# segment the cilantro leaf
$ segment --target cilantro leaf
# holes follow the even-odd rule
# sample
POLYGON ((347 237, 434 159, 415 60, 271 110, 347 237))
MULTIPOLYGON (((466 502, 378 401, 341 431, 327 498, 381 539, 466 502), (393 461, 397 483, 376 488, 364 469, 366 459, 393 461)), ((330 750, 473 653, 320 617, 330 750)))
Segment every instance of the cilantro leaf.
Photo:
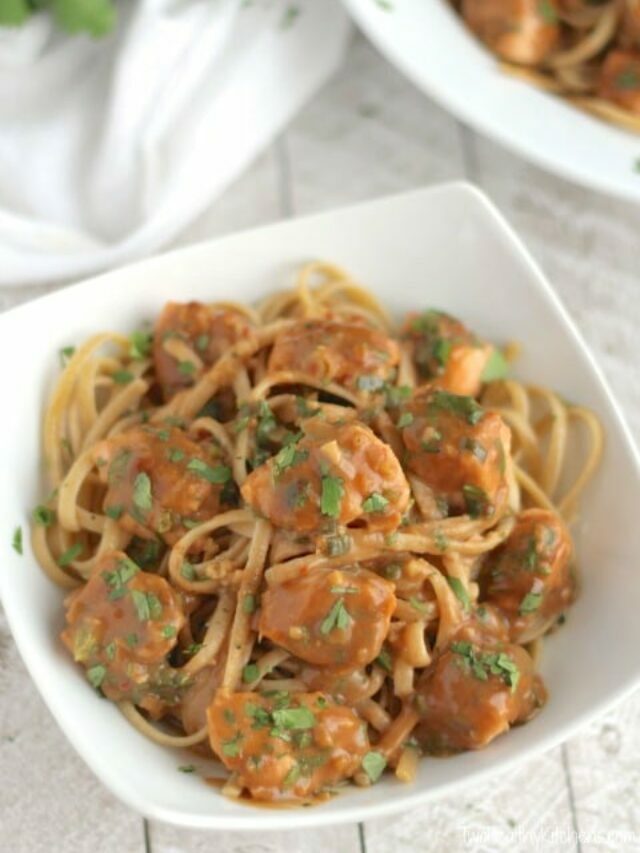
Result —
POLYGON ((536 611, 542 603, 543 595, 540 593, 528 592, 523 598, 520 604, 519 612, 522 616, 536 611))
POLYGON ((469 611, 471 604, 470 598, 464 585, 460 580, 461 579, 451 576, 446 576, 446 579, 451 589, 462 606, 465 611, 469 611))
POLYGON ((20 555, 23 555, 23 550, 22 527, 16 527, 13 534, 12 543, 12 547, 14 551, 20 555))
POLYGON ((138 509, 147 511, 152 509, 152 498, 151 481, 148 475, 144 472, 140 472, 136 477, 133 486, 133 503, 138 509))
POLYGON ((378 781, 386 766, 386 759, 383 754, 377 751, 370 751, 365 754, 362 760, 362 767, 372 784, 378 781))
POLYGON ((351 617, 345 607, 344 598, 339 598, 335 603, 321 624, 320 629, 321 634, 326 635, 336 628, 341 629, 347 628, 351 622, 351 617))
POLYGON ((370 513, 383 511, 390 501, 381 494, 376 492, 372 492, 362 505, 363 512, 370 513))
POLYGON ((344 489, 342 478, 327 475, 322 477, 322 484, 320 510, 322 514, 335 518, 339 517, 344 489))
POLYGON ((230 468, 225 465, 217 465, 213 467, 210 466, 198 458, 193 458, 187 465, 187 470, 191 471, 209 482, 213 484, 222 484, 226 483, 231 479, 232 473, 230 468))
POLYGON ((311 710, 305 707, 292 708, 277 709, 272 712, 272 716, 275 726, 279 728, 296 729, 308 729, 313 727, 316 722, 315 716, 311 710))
POLYGON ((494 348, 481 375, 482 382, 489 382, 505 378, 508 374, 509 366, 507 361, 502 352, 498 349, 494 348))

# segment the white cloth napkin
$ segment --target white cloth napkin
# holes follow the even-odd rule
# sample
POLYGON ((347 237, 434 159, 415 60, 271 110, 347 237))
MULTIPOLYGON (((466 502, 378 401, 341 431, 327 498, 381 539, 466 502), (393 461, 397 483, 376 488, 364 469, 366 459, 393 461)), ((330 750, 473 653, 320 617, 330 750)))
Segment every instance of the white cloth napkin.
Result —
POLYGON ((36 14, 24 29, 0 29, 0 284, 38 283, 88 274, 145 255, 167 242, 209 205, 275 135, 336 68, 342 56, 349 31, 348 19, 337 0, 137 0, 118 4, 119 22, 113 34, 96 42, 85 36, 70 37, 53 30, 49 17, 36 14))

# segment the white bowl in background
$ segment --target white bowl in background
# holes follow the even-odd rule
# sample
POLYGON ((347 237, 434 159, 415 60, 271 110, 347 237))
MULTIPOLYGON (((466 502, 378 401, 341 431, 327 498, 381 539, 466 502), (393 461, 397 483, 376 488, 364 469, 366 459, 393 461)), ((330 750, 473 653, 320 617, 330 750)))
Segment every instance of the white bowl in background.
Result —
POLYGON ((508 147, 523 157, 559 176, 598 191, 618 196, 636 202, 640 201, 640 174, 636 165, 640 157, 640 136, 588 115, 562 99, 506 74, 499 69, 496 58, 470 31, 446 0, 392 0, 388 3, 375 0, 343 0, 355 20, 380 51, 416 85, 446 109, 481 133, 508 147))
MULTIPOLYGON (((402 810, 522 760, 563 740, 640 684, 640 573, 636 570, 640 553, 640 463, 628 432, 602 376, 558 298, 504 220, 481 193, 466 184, 450 184, 278 224, 208 242, 128 266, 32 302, 0 316, 0 371, 6 408, 2 422, 3 468, 0 497, 4 550, 0 571, 0 592, 17 646, 42 696, 73 746, 107 787, 130 806, 152 818, 192 827, 247 830, 289 828, 362 820, 402 810), (396 313, 435 305, 457 314, 482 335, 498 342, 516 339, 524 344, 516 375, 556 388, 562 395, 592 408, 603 421, 607 438, 602 466, 584 496, 576 537, 583 589, 565 627, 545 643, 542 670, 550 692, 550 702, 536 719, 496 740, 485 750, 445 759, 423 759, 415 784, 405 785, 389 777, 369 789, 349 788, 331 801, 313 808, 280 810, 249 807, 226 799, 197 775, 178 773, 178 766, 195 760, 187 753, 165 749, 147 740, 127 723, 113 704, 98 697, 60 643, 63 594, 38 569, 26 537, 23 557, 9 547, 14 527, 21 524, 26 535, 31 508, 41 500, 40 426, 43 406, 58 368, 58 350, 103 329, 128 331, 155 317, 166 299, 254 300, 287 283, 294 268, 312 258, 324 258, 346 267, 396 313)), ((214 775, 216 769, 195 758, 201 775, 214 775)))

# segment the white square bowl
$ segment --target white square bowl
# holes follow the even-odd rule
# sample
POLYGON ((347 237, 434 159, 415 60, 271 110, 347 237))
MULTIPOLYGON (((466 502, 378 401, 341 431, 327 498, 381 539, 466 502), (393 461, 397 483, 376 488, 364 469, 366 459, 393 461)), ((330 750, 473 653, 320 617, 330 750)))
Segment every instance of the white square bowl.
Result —
MULTIPOLYGON (((398 811, 551 747, 631 691, 640 681, 640 574, 637 569, 640 552, 640 460, 619 411, 581 337, 553 291, 509 227, 483 195, 469 185, 450 184, 283 223, 224 238, 138 263, 55 293, 0 316, 0 361, 5 402, 0 506, 5 554, 0 569, 0 590, 14 638, 37 687, 71 743, 105 785, 130 806, 152 818, 192 827, 247 830, 289 828, 362 820, 398 811), (324 258, 344 266, 397 313, 436 305, 459 315, 482 335, 496 341, 517 339, 524 345, 516 375, 557 389, 564 396, 594 409, 606 429, 606 448, 601 467, 584 497, 576 537, 583 589, 565 627, 546 642, 542 670, 550 691, 550 701, 538 718, 500 738, 484 750, 441 760, 424 758, 415 784, 403 785, 391 777, 368 789, 351 788, 325 804, 310 809, 266 810, 232 802, 203 782, 200 775, 178 773, 177 766, 193 759, 151 743, 128 725, 115 706, 97 697, 57 640, 63 622, 62 595, 38 569, 25 536, 24 557, 9 548, 15 525, 28 529, 30 510, 40 499, 40 425, 42 408, 57 370, 57 350, 102 329, 131 330, 155 316, 166 299, 255 299, 286 283, 293 269, 310 258, 324 258)), ((202 775, 216 773, 197 760, 202 775)))

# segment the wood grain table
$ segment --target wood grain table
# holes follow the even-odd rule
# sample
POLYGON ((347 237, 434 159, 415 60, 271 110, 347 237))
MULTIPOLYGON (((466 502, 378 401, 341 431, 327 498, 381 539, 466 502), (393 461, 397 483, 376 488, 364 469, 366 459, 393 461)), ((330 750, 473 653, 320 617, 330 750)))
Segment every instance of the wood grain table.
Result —
MULTIPOLYGON (((181 245, 236 230, 462 176, 481 186, 509 218, 549 276, 604 369, 636 436, 640 426, 640 283, 638 274, 640 209, 594 194, 539 171, 465 128, 412 87, 361 36, 355 36, 342 69, 259 160, 175 243, 181 245)), ((92 775, 66 741, 40 699, 17 654, 5 623, 0 623, 0 852, 5 853, 205 853, 298 853, 365 853, 448 851, 561 851, 640 850, 640 693, 560 747, 489 781, 385 821, 303 832, 247 834, 188 831, 146 821, 115 800, 92 775)), ((3 309, 46 292, 48 287, 0 290, 0 305, 3 309)), ((606 654, 594 666, 606 665, 606 654)))

